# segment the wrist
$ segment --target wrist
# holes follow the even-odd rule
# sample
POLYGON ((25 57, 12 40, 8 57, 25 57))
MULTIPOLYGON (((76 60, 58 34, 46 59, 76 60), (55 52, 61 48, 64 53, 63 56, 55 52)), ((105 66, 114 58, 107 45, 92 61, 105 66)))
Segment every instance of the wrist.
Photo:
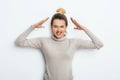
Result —
POLYGON ((83 31, 87 32, 85 31, 88 31, 88 29, 84 27, 83 30, 83 31))
POLYGON ((33 28, 35 28, 35 26, 33 25, 30 26, 33 28))

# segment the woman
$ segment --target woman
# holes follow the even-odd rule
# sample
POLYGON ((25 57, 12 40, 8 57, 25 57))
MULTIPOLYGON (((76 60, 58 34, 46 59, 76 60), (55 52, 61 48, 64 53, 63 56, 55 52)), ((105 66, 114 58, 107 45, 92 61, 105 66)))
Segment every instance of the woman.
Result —
POLYGON ((50 38, 42 38, 40 37, 31 39, 27 39, 27 36, 36 28, 42 28, 42 24, 46 22, 49 18, 47 18, 31 26, 17 38, 15 42, 17 44, 15 45, 21 46, 32 47, 41 49, 42 52, 45 57, 45 66, 46 68, 44 76, 44 80, 73 80, 71 65, 74 53, 75 53, 75 51, 81 48, 90 49, 99 49, 104 46, 103 45, 98 38, 85 27, 79 24, 75 19, 71 18, 70 18, 72 22, 76 27, 73 29, 82 30, 89 36, 91 40, 73 39, 67 39, 65 34, 67 29, 68 23, 66 16, 64 15, 65 11, 63 8, 59 8, 56 14, 54 14, 51 20, 51 25, 52 37, 50 38))

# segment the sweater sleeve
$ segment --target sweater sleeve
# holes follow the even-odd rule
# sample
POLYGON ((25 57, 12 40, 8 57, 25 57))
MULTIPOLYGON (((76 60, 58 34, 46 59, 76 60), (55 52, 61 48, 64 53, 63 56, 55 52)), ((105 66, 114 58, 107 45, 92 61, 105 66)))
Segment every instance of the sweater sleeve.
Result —
POLYGON ((75 43, 77 48, 79 49, 80 48, 93 49, 99 49, 103 47, 103 44, 98 37, 96 37, 93 33, 88 30, 84 32, 89 36, 89 38, 92 40, 88 40, 76 39, 75 43))
POLYGON ((31 25, 28 29, 18 36, 16 40, 15 39, 15 44, 18 46, 30 47, 39 48, 41 47, 41 38, 35 38, 27 39, 27 37, 34 29, 31 25))

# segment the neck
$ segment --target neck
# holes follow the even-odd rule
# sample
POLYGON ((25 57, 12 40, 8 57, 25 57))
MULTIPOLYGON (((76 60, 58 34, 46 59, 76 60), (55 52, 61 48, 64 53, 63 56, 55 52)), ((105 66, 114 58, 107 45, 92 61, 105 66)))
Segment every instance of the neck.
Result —
POLYGON ((63 37, 62 38, 58 38, 53 35, 52 34, 52 39, 56 41, 59 41, 60 42, 65 40, 66 39, 66 35, 63 37))

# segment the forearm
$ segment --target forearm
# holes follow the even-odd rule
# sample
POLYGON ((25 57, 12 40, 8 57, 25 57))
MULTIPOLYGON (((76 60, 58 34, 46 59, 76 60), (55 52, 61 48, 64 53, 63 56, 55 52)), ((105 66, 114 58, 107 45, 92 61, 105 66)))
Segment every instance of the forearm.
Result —
POLYGON ((95 47, 98 49, 104 46, 103 45, 103 44, 98 37, 94 35, 91 31, 86 28, 85 28, 84 32, 87 34, 92 41, 95 47))
POLYGON ((35 29, 33 28, 35 27, 31 26, 21 34, 19 35, 15 41, 16 44, 18 45, 25 40, 26 40, 27 36, 35 29))

